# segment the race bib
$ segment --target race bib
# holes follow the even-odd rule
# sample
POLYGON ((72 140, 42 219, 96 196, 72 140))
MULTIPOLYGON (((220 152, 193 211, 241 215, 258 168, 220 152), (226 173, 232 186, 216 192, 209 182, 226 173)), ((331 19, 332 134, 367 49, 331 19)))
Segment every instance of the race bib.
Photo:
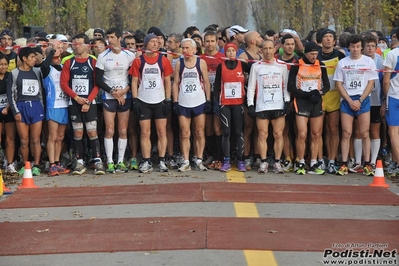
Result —
POLYGON ((187 93, 190 94, 198 92, 200 88, 199 89, 199 84, 197 84, 197 79, 195 78, 185 78, 181 81, 183 81, 183 93, 187 93))
MULTIPOLYGON (((126 80, 122 79, 116 79, 112 80, 108 80, 106 81, 107 85, 111 87, 112 90, 119 90, 124 89, 127 87, 127 83, 126 80)), ((106 92, 105 91, 106 99, 116 99, 110 93, 106 92)), ((126 94, 124 94, 123 97, 126 98, 126 94)))
POLYGON ((6 94, 2 94, 1 96, 0 94, 0 108, 5 108, 7 106, 8 102, 7 96, 6 94))
POLYGON ((78 95, 88 95, 89 89, 89 80, 87 79, 72 79, 72 88, 74 92, 78 95))
POLYGON ((148 74, 144 75, 143 84, 143 86, 145 90, 156 90, 161 89, 161 79, 159 75, 155 75, 148 74))
POLYGON ((263 96, 264 102, 278 102, 282 101, 282 90, 279 85, 274 84, 272 85, 264 85, 263 88, 263 96))
POLYGON ((23 78, 22 85, 22 94, 28 96, 34 96, 38 95, 39 91, 39 84, 38 80, 24 79, 23 78))
POLYGON ((224 85, 224 94, 226 99, 238 99, 242 98, 242 95, 241 82, 226 82, 224 85))
POLYGON ((302 80, 301 83, 301 90, 307 92, 309 92, 313 90, 318 90, 318 81, 316 80, 302 80))
POLYGON ((214 86, 216 73, 214 72, 209 72, 208 76, 209 78, 211 90, 212 93, 214 90, 214 86))
POLYGON ((362 88, 362 82, 363 78, 361 77, 364 75, 360 74, 350 74, 352 75, 347 75, 346 84, 347 91, 348 90, 353 90, 362 88))

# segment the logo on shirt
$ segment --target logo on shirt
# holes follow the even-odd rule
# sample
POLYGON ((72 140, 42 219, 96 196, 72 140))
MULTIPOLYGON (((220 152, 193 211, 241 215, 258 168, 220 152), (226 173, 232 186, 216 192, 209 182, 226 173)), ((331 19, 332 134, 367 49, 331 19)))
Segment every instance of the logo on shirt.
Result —
POLYGON ((82 69, 83 72, 85 73, 89 72, 89 67, 87 66, 83 66, 82 69))
POLYGON ((243 73, 241 72, 237 72, 237 77, 239 78, 243 77, 243 73))
POLYGON ((159 69, 157 68, 147 68, 144 70, 144 74, 159 74, 159 69))

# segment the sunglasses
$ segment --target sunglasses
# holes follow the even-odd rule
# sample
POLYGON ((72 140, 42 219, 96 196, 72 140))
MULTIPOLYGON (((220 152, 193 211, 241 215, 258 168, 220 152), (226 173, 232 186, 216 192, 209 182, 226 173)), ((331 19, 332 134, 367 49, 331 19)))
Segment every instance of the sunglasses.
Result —
POLYGON ((53 56, 53 59, 57 60, 60 59, 60 56, 53 56))
POLYGON ((143 48, 144 46, 144 44, 140 44, 142 45, 136 45, 136 48, 143 48))
POLYGON ((224 41, 223 37, 218 37, 218 40, 220 40, 224 41))

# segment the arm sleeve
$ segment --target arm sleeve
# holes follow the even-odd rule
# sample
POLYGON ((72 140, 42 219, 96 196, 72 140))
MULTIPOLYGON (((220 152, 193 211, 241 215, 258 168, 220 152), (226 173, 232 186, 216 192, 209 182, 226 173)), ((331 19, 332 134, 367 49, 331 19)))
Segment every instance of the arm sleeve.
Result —
POLYGON ((224 63, 222 63, 218 65, 216 71, 214 87, 214 96, 215 100, 219 100, 220 90, 221 90, 221 86, 222 64, 224 63))
POLYGON ((253 64, 251 68, 251 69, 248 81, 247 94, 247 102, 248 106, 254 105, 254 101, 256 85, 257 81, 257 65, 255 64, 253 64))
POLYGON ((42 64, 40 68, 40 69, 42 73, 43 78, 45 78, 49 75, 50 71, 50 67, 53 57, 55 53, 55 50, 51 50, 49 54, 46 58, 44 62, 42 64))
POLYGON ((16 103, 17 93, 17 81, 14 76, 14 74, 15 73, 11 72, 8 79, 7 84, 7 96, 8 102, 10 106, 12 112, 14 116, 20 113, 18 108, 17 107, 16 103))
POLYGON ((323 86, 322 89, 323 95, 327 93, 330 89, 330 84, 327 72, 327 70, 324 63, 320 62, 322 74, 322 82, 323 86))
POLYGON ((95 69, 95 82, 97 86, 108 92, 109 92, 113 89, 107 85, 104 81, 102 77, 104 76, 104 70, 100 69, 97 66, 95 69))
POLYGON ((64 65, 61 72, 61 78, 60 80, 61 88, 69 97, 74 98, 78 95, 72 90, 69 85, 70 75, 70 65, 71 61, 69 58, 64 64, 64 65))

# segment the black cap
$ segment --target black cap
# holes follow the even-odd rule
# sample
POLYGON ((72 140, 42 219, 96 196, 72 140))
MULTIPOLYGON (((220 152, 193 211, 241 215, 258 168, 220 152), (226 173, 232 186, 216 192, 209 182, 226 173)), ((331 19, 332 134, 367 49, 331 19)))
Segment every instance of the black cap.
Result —
POLYGON ((305 49, 305 53, 316 51, 319 51, 319 47, 315 42, 311 41, 307 43, 306 42, 305 49))
POLYGON ((332 34, 335 41, 336 37, 336 35, 335 31, 334 31, 330 29, 326 28, 327 29, 322 30, 320 34, 321 40, 324 36, 324 35, 328 34, 332 34))
POLYGON ((6 35, 10 36, 13 40, 14 38, 14 37, 11 31, 12 30, 7 29, 3 29, 5 30, 1 31, 0 36, 1 38, 6 35))
POLYGON ((103 37, 104 38, 105 37, 105 33, 102 29, 98 28, 96 28, 95 30, 94 28, 93 34, 98 33, 100 33, 103 37))
POLYGON ((157 36, 162 36, 164 40, 166 39, 164 34, 162 32, 158 27, 152 27, 148 30, 148 34, 153 33, 157 36))
POLYGON ((46 32, 42 31, 40 33, 39 31, 36 35, 36 37, 41 38, 46 38, 48 34, 46 32))

